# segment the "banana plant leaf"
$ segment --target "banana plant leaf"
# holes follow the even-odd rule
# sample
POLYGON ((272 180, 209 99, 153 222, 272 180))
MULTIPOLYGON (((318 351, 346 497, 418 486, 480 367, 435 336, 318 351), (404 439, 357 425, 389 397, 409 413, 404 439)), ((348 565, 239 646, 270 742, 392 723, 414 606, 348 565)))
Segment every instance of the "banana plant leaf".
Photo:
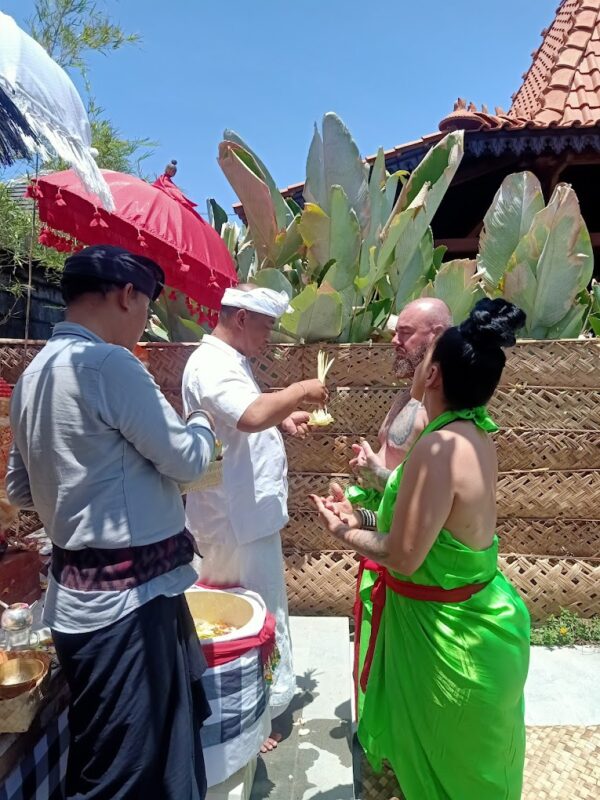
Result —
POLYGON ((458 324, 466 318, 476 302, 486 295, 480 285, 480 277, 477 272, 476 259, 456 259, 442 264, 427 292, 426 296, 435 297, 444 301, 450 310, 454 323, 458 324))
POLYGON ((236 224, 227 222, 221 229, 221 236, 233 258, 237 255, 240 236, 240 229, 236 224))
POLYGON ((329 239, 329 261, 335 262, 326 273, 323 280, 335 289, 341 291, 353 286, 355 280, 358 275, 361 240, 360 225, 355 211, 351 208, 347 197, 342 187, 334 185, 331 190, 330 210, 331 208, 329 239))
POLYGON ((314 283, 310 283, 302 292, 292 299, 290 304, 295 311, 283 315, 280 322, 281 328, 302 340, 307 342, 335 340, 340 334, 344 326, 344 312, 342 300, 338 292, 324 285, 319 287, 314 283))
POLYGON ((596 280, 592 280, 591 293, 591 304, 590 313, 588 319, 588 324, 596 336, 600 336, 600 285, 596 280))
POLYGON ((343 188, 359 220, 363 233, 367 232, 370 221, 369 170, 361 157, 357 146, 347 128, 336 114, 329 112, 323 118, 321 135, 316 125, 307 160, 304 196, 306 201, 317 205, 330 215, 331 187, 337 185, 343 188))
POLYGON ((268 288, 278 292, 285 291, 290 299, 294 296, 294 288, 288 279, 281 270, 273 268, 265 268, 256 273, 252 280, 253 283, 264 288, 268 288))
POLYGON ((528 316, 526 330, 534 338, 544 338, 546 331, 558 325, 574 307, 577 297, 588 285, 593 273, 593 254, 590 237, 580 212, 577 198, 571 187, 565 184, 558 184, 547 207, 536 214, 529 231, 516 248, 506 271, 503 290, 504 296, 524 309, 528 316))
POLYGON ((456 131, 448 134, 429 151, 420 163, 413 171, 404 186, 392 211, 392 217, 410 207, 426 185, 428 187, 427 200, 427 210, 428 224, 430 224, 461 162, 464 152, 464 131, 456 131))
POLYGON ((236 258, 238 278, 240 282, 245 282, 257 271, 257 255, 252 240, 248 240, 238 247, 236 258))
POLYGON ((330 242, 330 227, 331 223, 329 215, 319 206, 313 203, 307 203, 300 220, 298 226, 311 266, 311 272, 318 267, 322 267, 329 262, 330 242))
POLYGON ((479 242, 478 269, 482 272, 486 284, 492 292, 498 288, 508 264, 519 243, 531 228, 535 215, 544 208, 544 200, 540 182, 532 172, 522 172, 509 175, 503 182, 484 218, 484 224, 479 242))
POLYGON ((579 337, 587 322, 590 309, 590 305, 579 303, 570 310, 561 322, 549 329, 543 338, 550 339, 575 339, 579 337))
POLYGON ((219 163, 229 182, 242 203, 259 262, 269 261, 276 247, 277 223, 274 206, 268 186, 248 165, 244 160, 245 151, 238 145, 224 140, 219 147, 219 163))
POLYGON ((277 234, 275 241, 275 246, 272 253, 273 261, 275 267, 282 267, 288 264, 299 256, 304 246, 300 230, 299 224, 301 217, 299 216, 292 219, 287 229, 277 234))
POLYGON ((395 258, 388 271, 389 281, 395 297, 394 305, 396 312, 400 311, 407 303, 419 296, 427 284, 429 275, 431 271, 434 257, 433 234, 429 226, 426 232, 411 258, 406 262, 403 255, 404 241, 400 241, 396 248, 395 258))
POLYGON ((262 178, 269 189, 274 208, 278 228, 281 229, 287 228, 296 214, 280 193, 278 188, 275 182, 266 166, 258 156, 236 132, 227 128, 224 132, 223 139, 234 143, 238 145, 251 155, 256 165, 260 171, 262 178))
POLYGON ((192 320, 184 318, 180 318, 180 322, 183 327, 190 333, 192 338, 188 337, 187 341, 201 341, 202 337, 204 336, 205 332, 204 328, 200 325, 192 320))
POLYGON ((219 205, 215 199, 209 198, 207 201, 207 207, 209 218, 211 224, 220 235, 222 233, 222 229, 228 222, 228 216, 224 209, 219 205))
POLYGON ((185 303, 185 295, 177 291, 175 293, 175 299, 168 299, 172 291, 168 286, 158 300, 152 303, 152 310, 160 322, 162 327, 170 341, 186 342, 191 341, 199 341, 205 333, 204 329, 190 318, 185 303))

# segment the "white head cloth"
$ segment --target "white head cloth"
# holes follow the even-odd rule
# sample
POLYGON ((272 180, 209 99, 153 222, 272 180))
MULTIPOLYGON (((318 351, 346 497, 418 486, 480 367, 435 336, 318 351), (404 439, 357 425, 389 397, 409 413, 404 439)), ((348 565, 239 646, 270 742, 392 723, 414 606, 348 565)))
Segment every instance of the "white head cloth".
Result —
POLYGON ((227 288, 220 303, 224 306, 241 308, 271 317, 278 318, 287 312, 294 311, 289 305, 289 298, 285 291, 277 292, 269 288, 257 287, 249 291, 244 291, 234 288, 227 288))

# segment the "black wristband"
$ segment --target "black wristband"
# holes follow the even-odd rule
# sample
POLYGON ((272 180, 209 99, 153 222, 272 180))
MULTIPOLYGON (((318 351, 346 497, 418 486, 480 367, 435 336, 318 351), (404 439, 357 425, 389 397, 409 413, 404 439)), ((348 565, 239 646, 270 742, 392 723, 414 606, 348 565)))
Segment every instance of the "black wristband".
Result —
POLYGON ((376 513, 370 510, 363 508, 358 508, 357 510, 359 515, 361 519, 361 528, 368 530, 377 530, 377 517, 376 513))

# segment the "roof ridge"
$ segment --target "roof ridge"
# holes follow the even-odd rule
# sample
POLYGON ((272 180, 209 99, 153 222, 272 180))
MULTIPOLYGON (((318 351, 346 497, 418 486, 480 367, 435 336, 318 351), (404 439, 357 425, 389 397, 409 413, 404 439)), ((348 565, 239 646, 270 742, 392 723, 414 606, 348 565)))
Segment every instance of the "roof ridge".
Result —
MULTIPOLYGON (((527 70, 522 75, 522 84, 512 96, 512 102, 511 107, 508 112, 508 116, 520 116, 523 114, 517 113, 515 106, 520 94, 525 92, 525 88, 528 80, 536 68, 540 69, 539 57, 549 36, 552 32, 554 28, 558 26, 559 21, 559 17, 564 6, 570 2, 577 3, 585 2, 585 0, 562 0, 556 9, 554 17, 549 26, 542 29, 541 33, 542 39, 536 50, 531 54, 532 60, 527 70)), ((562 42, 564 42, 573 27, 573 22, 577 9, 577 5, 574 5, 570 13, 571 27, 563 32, 562 42)), ((543 77, 545 80, 551 72, 555 62, 548 62, 545 66, 543 77)), ((542 99, 547 90, 547 85, 546 88, 539 96, 535 113, 538 113, 543 107, 542 99)))
POLYGON ((591 76, 597 66, 600 70, 600 0, 562 0, 556 11, 552 23, 542 31, 543 40, 532 54, 532 61, 517 92, 512 97, 512 104, 507 116, 513 118, 527 119, 544 124, 591 124, 600 121, 600 90, 591 76))
MULTIPOLYGON (((586 8, 586 5, 592 0, 580 0, 581 5, 579 11, 585 11, 587 10, 595 12, 595 19, 593 25, 585 27, 578 25, 579 18, 574 10, 571 26, 569 30, 565 30, 562 46, 557 50, 556 64, 558 67, 560 60, 560 56, 566 51, 567 47, 571 46, 575 49, 580 49, 582 54, 578 64, 580 66, 587 56, 587 47, 592 37, 600 15, 600 2, 595 2, 595 8, 586 8), (579 30, 585 30, 589 33, 584 47, 578 47, 571 42, 572 34, 579 30)), ((572 69, 568 86, 568 92, 572 91, 576 79, 579 73, 577 69, 572 69)), ((545 97, 553 86, 553 82, 549 82, 541 97, 541 102, 540 106, 543 110, 545 97)))

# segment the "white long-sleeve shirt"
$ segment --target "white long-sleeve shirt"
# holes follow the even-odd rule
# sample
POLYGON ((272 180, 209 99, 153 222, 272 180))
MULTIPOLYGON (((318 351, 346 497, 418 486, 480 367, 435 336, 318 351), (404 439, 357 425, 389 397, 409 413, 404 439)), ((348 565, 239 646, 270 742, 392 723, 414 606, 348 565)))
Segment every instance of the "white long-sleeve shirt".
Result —
POLYGON ((237 425, 246 410, 261 394, 247 358, 226 343, 212 335, 204 335, 202 342, 188 360, 183 377, 183 400, 186 413, 201 409, 210 412, 214 419, 216 436, 223 444, 223 480, 222 485, 188 494, 186 509, 188 527, 199 543, 201 552, 203 544, 237 545, 246 544, 278 532, 288 521, 287 504, 288 488, 286 455, 282 437, 276 426, 252 434, 238 430, 237 425))

